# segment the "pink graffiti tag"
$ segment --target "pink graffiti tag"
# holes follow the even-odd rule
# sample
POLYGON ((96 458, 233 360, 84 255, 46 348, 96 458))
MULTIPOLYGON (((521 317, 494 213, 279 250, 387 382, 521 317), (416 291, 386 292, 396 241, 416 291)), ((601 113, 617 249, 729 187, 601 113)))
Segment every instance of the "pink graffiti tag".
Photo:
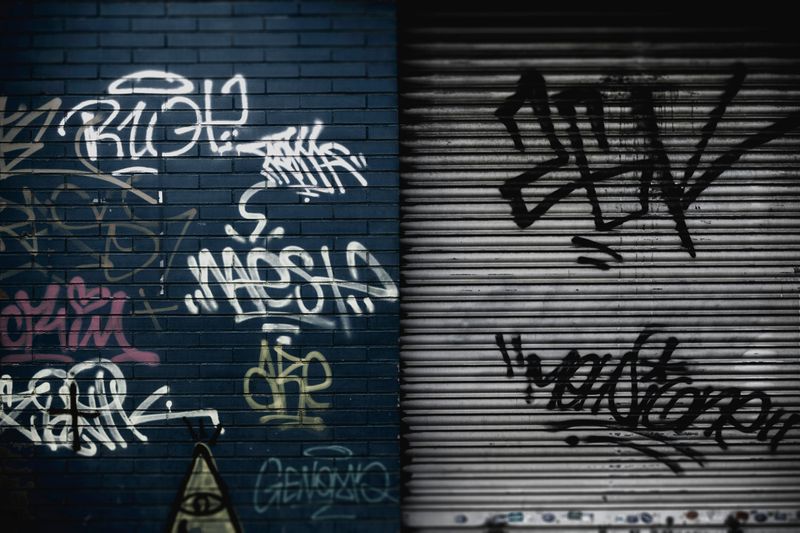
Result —
POLYGON ((111 292, 107 287, 99 286, 88 290, 83 279, 75 276, 65 288, 66 305, 60 305, 61 285, 50 284, 38 305, 32 303, 29 294, 23 290, 16 291, 15 302, 3 308, 0 314, 0 347, 8 351, 19 352, 2 356, 1 362, 49 361, 74 362, 74 357, 68 354, 87 347, 104 348, 113 348, 114 344, 122 351, 109 359, 115 363, 131 361, 152 364, 158 364, 160 358, 156 353, 138 350, 131 345, 124 332, 122 321, 127 295, 124 291, 111 292), (36 348, 36 337, 57 335, 61 353, 39 353, 36 348))

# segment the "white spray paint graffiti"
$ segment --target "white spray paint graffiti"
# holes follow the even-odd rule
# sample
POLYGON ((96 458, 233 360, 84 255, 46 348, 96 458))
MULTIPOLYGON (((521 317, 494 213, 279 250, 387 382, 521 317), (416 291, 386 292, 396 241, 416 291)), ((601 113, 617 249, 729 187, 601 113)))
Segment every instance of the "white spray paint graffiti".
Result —
MULTIPOLYGON (((372 314, 376 308, 372 298, 395 300, 399 293, 390 276, 370 252, 360 242, 352 241, 347 246, 346 257, 349 279, 336 279, 328 245, 321 246, 319 253, 325 275, 313 274, 317 264, 311 253, 298 246, 286 246, 278 253, 259 247, 251 248, 243 261, 232 247, 224 248, 221 255, 222 268, 212 252, 206 249, 188 258, 189 269, 201 287, 185 296, 185 303, 191 314, 220 311, 211 282, 216 283, 233 309, 237 323, 255 319, 263 320, 262 331, 298 333, 302 323, 332 329, 339 321, 346 332, 350 331, 350 315, 372 314), (333 297, 339 318, 328 318, 322 315, 325 300, 333 297), (378 285, 362 281, 371 272, 378 285), (259 271, 259 263, 264 263, 265 276, 259 271), (246 298, 239 300, 240 291, 246 292, 246 298)), ((296 180, 307 200, 322 193, 346 192, 336 170, 343 169, 354 175, 361 185, 368 185, 356 168, 367 164, 362 157, 351 156, 349 150, 338 143, 316 144, 323 127, 318 121, 311 131, 307 128, 290 128, 277 135, 265 138, 260 142, 237 146, 237 152, 263 156, 265 160, 262 173, 267 179, 249 188, 240 198, 239 211, 242 218, 256 223, 249 236, 243 236, 230 224, 225 225, 225 232, 237 244, 254 244, 261 238, 268 225, 267 216, 259 210, 248 211, 248 204, 258 192, 296 180), (342 157, 350 155, 350 163, 342 157)), ((285 233, 283 227, 276 227, 267 234, 266 242, 283 238, 285 233)))
MULTIPOLYGON (((109 85, 107 94, 119 97, 131 95, 161 96, 168 97, 157 110, 150 111, 150 117, 143 123, 143 116, 148 111, 148 103, 143 100, 138 101, 129 113, 117 123, 122 107, 118 99, 102 98, 82 101, 70 110, 59 123, 58 133, 62 136, 67 135, 65 127, 74 116, 79 116, 81 125, 76 136, 76 143, 83 142, 83 150, 75 149, 79 156, 84 152, 91 162, 98 161, 99 143, 110 143, 115 157, 136 161, 143 157, 158 157, 169 158, 181 156, 194 148, 204 131, 210 150, 220 156, 234 149, 232 139, 239 135, 237 127, 245 125, 249 114, 246 81, 243 76, 237 75, 227 80, 218 93, 223 96, 230 95, 239 103, 234 107, 238 116, 231 118, 218 118, 213 106, 214 80, 204 80, 202 106, 189 97, 195 90, 194 83, 178 74, 154 70, 147 70, 130 74, 116 80, 109 85), (173 131, 178 138, 186 138, 183 145, 168 151, 159 148, 154 140, 154 133, 158 122, 172 124, 174 119, 164 118, 164 114, 174 110, 181 115, 193 116, 193 120, 189 124, 174 126, 173 131), (122 132, 127 129, 127 143, 123 142, 122 132), (146 123, 143 136, 139 134, 140 126, 146 123)), ((114 170, 113 175, 138 174, 158 174, 158 168, 153 166, 135 165, 114 170)))
MULTIPOLYGON (((352 241, 347 245, 346 260, 349 277, 343 280, 335 276, 329 248, 323 245, 319 252, 324 274, 314 274, 318 268, 313 255, 299 246, 285 246, 278 254, 261 247, 252 248, 242 260, 233 248, 227 246, 221 253, 222 268, 212 252, 205 248, 196 256, 188 257, 189 269, 199 284, 199 288, 185 296, 185 304, 192 314, 219 312, 214 288, 218 287, 235 313, 236 323, 255 319, 262 320, 262 331, 298 333, 303 323, 331 329, 338 324, 347 332, 350 328, 350 315, 372 314, 375 310, 374 298, 394 301, 398 296, 398 290, 391 277, 372 254, 360 242, 352 241), (338 315, 324 316, 325 301, 334 300, 338 315), (364 279, 371 274, 372 280, 364 279), (242 291, 245 297, 240 299, 242 291)), ((282 227, 270 232, 271 238, 282 238, 282 227)), ((258 235, 267 222, 264 216, 254 234, 258 235)))
POLYGON ((161 398, 170 392, 166 385, 159 388, 142 401, 130 414, 126 408, 127 382, 119 366, 107 360, 100 359, 76 364, 69 370, 50 368, 40 370, 32 376, 25 391, 14 393, 12 377, 3 375, 0 381, 0 434, 11 428, 33 443, 45 445, 54 451, 63 448, 72 448, 78 455, 95 456, 100 445, 111 451, 128 446, 125 433, 141 442, 147 442, 149 438, 139 430, 139 426, 154 422, 185 418, 209 418, 215 426, 219 424, 218 412, 212 408, 178 412, 171 411, 172 401, 165 402, 166 412, 147 413, 161 398))
MULTIPOLYGON (((228 224, 224 230, 237 242, 254 244, 266 226, 266 215, 248 210, 248 204, 259 191, 285 186, 296 191, 306 202, 323 194, 346 194, 344 174, 351 175, 350 182, 367 187, 367 181, 360 171, 367 167, 365 157, 336 142, 319 142, 324 125, 317 120, 311 127, 291 127, 277 133, 264 136, 257 142, 236 142, 250 115, 247 81, 240 73, 222 82, 204 79, 201 91, 196 83, 179 74, 160 70, 141 70, 118 78, 107 86, 107 95, 81 101, 65 112, 61 110, 62 98, 54 98, 41 106, 30 109, 23 103, 7 111, 8 98, 0 96, 0 181, 18 176, 61 174, 65 176, 64 190, 76 191, 83 181, 94 179, 122 190, 121 202, 126 205, 129 193, 152 205, 164 204, 163 190, 153 191, 138 187, 148 176, 159 174, 163 159, 201 154, 205 148, 215 156, 263 158, 261 173, 265 179, 247 189, 239 200, 239 211, 244 219, 256 221, 258 225, 246 240, 228 224), (45 148, 45 134, 57 124, 58 135, 73 138, 74 157, 33 157, 45 148), (65 168, 64 160, 79 168, 65 168)), ((0 251, 7 249, 6 240, 13 239, 32 257, 30 264, 37 268, 38 236, 48 229, 36 229, 37 215, 33 207, 45 207, 59 198, 60 192, 43 203, 26 188, 23 201, 0 198, 0 211, 19 210, 26 219, 0 225, 0 251)), ((119 224, 109 223, 107 231, 109 235, 119 227, 153 236, 154 249, 162 245, 160 238, 145 223, 134 225, 125 221, 119 224)), ((373 305, 368 297, 360 302, 352 294, 346 304, 357 313, 362 306, 370 313, 373 305)), ((191 209, 174 217, 185 222, 182 237, 198 212, 191 209)), ((161 281, 161 294, 179 244, 180 238, 168 260, 161 281)), ((118 242, 109 236, 112 251, 122 251, 118 242)), ((103 265, 110 264, 110 252, 99 257, 103 265)), ((329 252, 324 246, 321 251, 324 262, 329 252)), ((156 260, 153 254, 141 268, 156 260)), ((272 235, 276 236, 283 230, 279 227, 272 235)))
POLYGON ((298 193, 307 201, 320 195, 347 192, 338 172, 348 172, 362 187, 368 183, 359 170, 367 167, 363 154, 354 154, 344 145, 334 142, 317 143, 324 126, 319 120, 311 127, 290 127, 280 132, 262 137, 260 141, 236 143, 241 127, 246 126, 249 115, 249 103, 246 80, 240 73, 225 81, 217 92, 214 80, 203 80, 202 102, 196 101, 195 83, 179 74, 157 70, 144 70, 121 77, 110 84, 106 90, 112 98, 101 97, 80 102, 64 115, 58 126, 58 134, 63 137, 67 135, 67 126, 75 119, 79 119, 75 137, 75 153, 89 170, 100 172, 96 166, 101 158, 107 163, 108 157, 101 157, 101 148, 105 147, 112 159, 125 159, 128 165, 112 170, 112 176, 160 173, 155 158, 174 158, 188 153, 197 146, 204 134, 208 149, 218 157, 226 154, 264 157, 261 174, 267 179, 254 187, 272 187, 287 186, 299 189, 298 193), (215 98, 232 98, 229 113, 235 115, 220 118, 220 110, 215 108, 215 98), (158 124, 169 124, 176 140, 155 140, 158 124), (164 97, 154 110, 144 99, 128 103, 123 99, 131 96, 142 98, 164 97), (159 144, 167 142, 170 150, 159 144))
POLYGON ((133 186, 129 178, 139 175, 159 174, 158 158, 174 158, 188 154, 204 140, 213 155, 256 156, 264 158, 261 174, 267 179, 252 187, 259 188, 287 186, 296 189, 306 202, 323 194, 346 193, 345 186, 339 173, 346 172, 361 186, 367 186, 367 180, 359 171, 367 167, 364 155, 352 153, 346 146, 336 142, 317 143, 324 126, 319 120, 311 127, 290 127, 280 132, 264 136, 257 142, 236 142, 242 127, 246 126, 250 113, 246 79, 240 74, 234 75, 217 88, 213 79, 203 79, 202 95, 196 94, 195 83, 179 74, 158 70, 141 70, 114 80, 107 88, 108 96, 81 101, 66 112, 58 123, 57 134, 66 137, 74 123, 74 153, 82 168, 23 168, 19 166, 44 147, 43 136, 60 113, 62 99, 54 98, 30 112, 24 104, 12 112, 6 112, 7 97, 0 97, 0 181, 19 174, 61 173, 97 179, 131 192, 151 204, 160 203, 152 195, 133 186), (168 130, 162 139, 155 133, 160 126, 168 130), (6 154, 21 152, 10 161, 6 161, 6 154), (101 163, 115 167, 100 170, 101 163), (28 129, 35 130, 28 136, 21 133, 28 129), (231 99, 221 105, 219 99, 231 99))
MULTIPOLYGON (((246 79, 238 74, 225 81, 217 92, 213 80, 204 79, 202 100, 195 94, 195 84, 181 75, 157 70, 144 70, 124 76, 112 82, 107 88, 108 96, 81 101, 64 114, 58 124, 57 133, 63 138, 74 129, 74 160, 80 163, 80 168, 27 168, 23 163, 32 161, 31 157, 45 147, 43 136, 59 114, 62 100, 57 97, 30 111, 22 104, 14 111, 6 112, 7 97, 0 97, 0 180, 19 175, 58 173, 103 181, 130 192, 151 204, 161 203, 156 197, 135 187, 131 180, 138 175, 159 174, 158 158, 173 158, 187 154, 199 144, 203 135, 212 154, 220 156, 234 151, 234 140, 248 120, 249 108, 246 79), (162 138, 156 133, 158 126, 169 129, 162 138), (6 155, 15 152, 20 153, 7 162, 6 155), (220 105, 219 98, 227 98, 233 101, 220 105), (34 130, 26 135, 26 130, 34 130)), ((52 160, 60 163, 66 159, 59 157, 52 160)))
MULTIPOLYGON (((316 121, 313 127, 291 127, 276 134, 264 137, 260 142, 241 144, 236 147, 237 153, 246 153, 265 157, 261 174, 267 179, 255 185, 250 189, 275 188, 283 185, 299 188, 298 195, 303 196, 305 203, 323 194, 347 193, 337 170, 349 173, 361 186, 367 186, 367 181, 358 170, 367 166, 363 154, 354 155, 341 143, 329 142, 318 145, 317 141, 324 127, 320 121, 316 121)), ((254 193, 247 192, 248 199, 254 193)))

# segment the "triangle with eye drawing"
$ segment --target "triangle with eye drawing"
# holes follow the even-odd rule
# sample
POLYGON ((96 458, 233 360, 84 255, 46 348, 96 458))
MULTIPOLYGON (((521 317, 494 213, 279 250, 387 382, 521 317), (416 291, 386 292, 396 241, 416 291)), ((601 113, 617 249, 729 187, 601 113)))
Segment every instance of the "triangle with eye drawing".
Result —
POLYGON ((205 444, 198 442, 195 446, 191 466, 184 479, 173 506, 168 529, 169 533, 238 533, 242 532, 226 487, 218 471, 209 447, 205 444))

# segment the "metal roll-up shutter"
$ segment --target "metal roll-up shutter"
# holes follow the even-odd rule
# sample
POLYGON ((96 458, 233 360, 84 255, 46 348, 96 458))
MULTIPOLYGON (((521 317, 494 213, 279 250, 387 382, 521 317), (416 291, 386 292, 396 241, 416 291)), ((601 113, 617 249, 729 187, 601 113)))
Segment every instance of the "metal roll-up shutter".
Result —
POLYGON ((741 526, 800 528, 800 370, 797 274, 800 258, 800 51, 794 31, 764 18, 715 21, 670 13, 588 13, 512 11, 495 2, 481 10, 401 7, 402 287, 401 379, 404 432, 404 521, 411 530, 484 528, 495 532, 514 528, 717 527, 736 532, 741 526))

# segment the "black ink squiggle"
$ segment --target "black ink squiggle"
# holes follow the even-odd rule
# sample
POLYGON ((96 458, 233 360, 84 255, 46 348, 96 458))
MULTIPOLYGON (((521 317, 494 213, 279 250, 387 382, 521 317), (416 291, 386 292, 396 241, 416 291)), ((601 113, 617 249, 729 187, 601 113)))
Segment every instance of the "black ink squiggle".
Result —
MULTIPOLYGON (((721 449, 729 447, 722 432, 732 430, 747 435, 754 435, 759 442, 769 442, 769 450, 774 453, 789 431, 800 426, 800 414, 773 407, 772 399, 764 391, 748 391, 735 387, 720 389, 696 387, 684 363, 670 361, 679 343, 675 337, 668 337, 664 343, 659 357, 655 360, 642 357, 640 353, 653 336, 660 332, 657 328, 647 327, 637 338, 632 349, 613 362, 612 355, 582 354, 573 349, 548 373, 544 372, 541 358, 534 352, 523 354, 521 336, 513 335, 508 342, 503 334, 497 333, 495 340, 506 366, 508 378, 515 378, 515 366, 525 369, 526 386, 525 393, 526 402, 532 405, 538 392, 544 392, 547 399, 546 410, 611 415, 613 422, 587 418, 577 418, 551 423, 551 430, 562 431, 578 427, 630 432, 673 448, 676 452, 702 465, 705 458, 692 448, 670 438, 667 433, 679 435, 691 428, 702 429, 704 438, 712 438, 721 449), (755 420, 746 421, 736 415, 748 407, 756 407, 758 414, 755 420), (583 378, 581 385, 574 384, 572 380, 579 372, 583 378), (699 422, 700 418, 715 412, 709 421, 699 422)), ((678 474, 682 471, 680 465, 661 452, 632 440, 614 437, 614 444, 627 446, 662 462, 678 474)), ((582 440, 587 443, 612 443, 609 436, 590 436, 582 440)), ((581 440, 572 435, 567 442, 576 446, 581 440)))

